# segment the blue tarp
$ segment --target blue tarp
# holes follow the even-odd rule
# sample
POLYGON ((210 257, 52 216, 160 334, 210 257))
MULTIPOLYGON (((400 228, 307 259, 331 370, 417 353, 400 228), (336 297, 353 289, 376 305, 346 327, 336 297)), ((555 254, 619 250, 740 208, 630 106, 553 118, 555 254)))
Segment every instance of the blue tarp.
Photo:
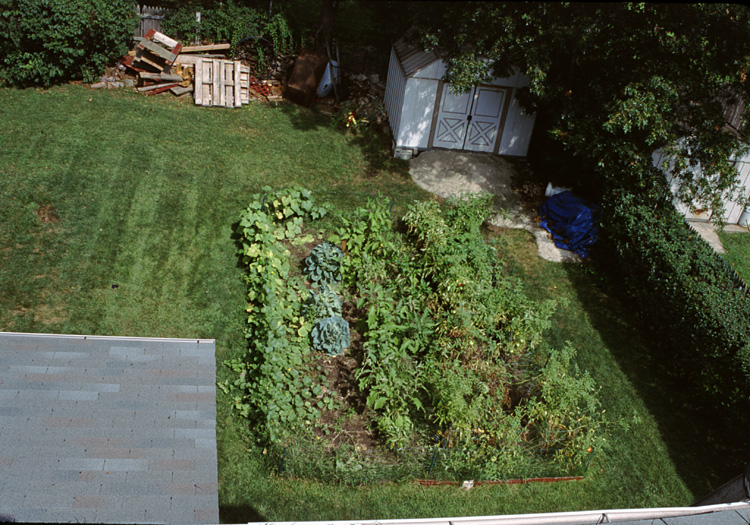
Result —
POLYGON ((598 206, 590 204, 568 191, 551 196, 539 209, 540 226, 550 232, 557 247, 575 252, 582 257, 588 257, 589 253, 587 248, 596 242, 598 234, 598 227, 596 219, 599 210, 598 206))

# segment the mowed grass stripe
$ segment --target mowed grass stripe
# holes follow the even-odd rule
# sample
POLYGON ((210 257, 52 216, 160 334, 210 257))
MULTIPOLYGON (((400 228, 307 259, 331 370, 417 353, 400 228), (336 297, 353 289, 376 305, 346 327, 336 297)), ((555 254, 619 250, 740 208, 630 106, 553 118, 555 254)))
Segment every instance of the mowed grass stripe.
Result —
MULTIPOLYGON (((6 330, 148 336, 208 337, 217 339, 218 380, 237 378, 221 363, 246 352, 243 273, 238 263, 231 227, 254 194, 267 184, 277 189, 297 184, 311 189, 320 201, 328 201, 340 209, 351 209, 380 192, 394 199, 393 217, 399 217, 411 200, 431 197, 411 183, 405 162, 390 160, 387 140, 382 146, 332 128, 329 117, 290 105, 270 106, 252 105, 236 110, 194 107, 189 99, 143 96, 125 91, 95 91, 75 85, 46 90, 0 90, 0 327, 6 330), (35 212, 40 204, 55 204, 60 222, 42 225, 35 212)), ((609 428, 610 449, 596 454, 584 482, 506 487, 479 487, 467 492, 454 487, 426 488, 408 483, 355 488, 271 477, 263 470, 263 452, 252 448, 252 427, 232 416, 231 399, 219 390, 217 410, 222 521, 235 523, 259 520, 404 518, 688 504, 724 474, 730 461, 699 462, 708 445, 693 435, 702 429, 698 420, 690 434, 667 414, 681 410, 678 401, 659 408, 654 400, 678 395, 663 389, 647 355, 659 353, 605 295, 599 295, 586 273, 538 260, 530 235, 523 233, 506 250, 530 293, 538 298, 569 297, 569 306, 560 308, 548 340, 555 346, 569 339, 578 349, 580 362, 602 387, 602 400, 609 414, 625 421, 609 428), (683 435, 691 438, 685 450, 674 445, 683 435)))

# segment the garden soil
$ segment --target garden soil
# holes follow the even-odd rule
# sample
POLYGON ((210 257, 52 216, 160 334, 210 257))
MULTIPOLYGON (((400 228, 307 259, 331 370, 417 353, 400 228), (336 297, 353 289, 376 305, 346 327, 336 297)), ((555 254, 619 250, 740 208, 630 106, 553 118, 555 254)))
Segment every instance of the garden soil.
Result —
POLYGON ((537 224, 538 215, 536 206, 528 206, 528 201, 519 190, 523 185, 524 175, 521 173, 526 164, 514 159, 510 160, 485 154, 459 151, 432 150, 421 153, 410 161, 410 174, 415 183, 422 188, 443 198, 486 192, 495 195, 495 213, 487 222, 493 226, 503 228, 525 229, 533 234, 536 240, 539 255, 546 260, 554 262, 581 262, 581 258, 575 253, 557 248, 547 232, 537 224))

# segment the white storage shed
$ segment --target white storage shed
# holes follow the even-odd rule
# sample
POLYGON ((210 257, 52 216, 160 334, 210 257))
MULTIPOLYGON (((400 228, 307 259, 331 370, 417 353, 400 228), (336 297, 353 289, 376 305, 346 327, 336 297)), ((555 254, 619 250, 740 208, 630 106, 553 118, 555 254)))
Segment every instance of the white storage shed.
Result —
POLYGON ((496 78, 491 84, 481 85, 461 94, 452 93, 451 84, 442 81, 447 65, 433 52, 427 52, 412 45, 402 38, 391 49, 384 104, 393 135, 395 156, 409 158, 418 151, 436 148, 454 149, 522 157, 526 156, 536 115, 524 113, 515 96, 517 89, 528 85, 528 77, 518 72, 509 78, 496 78))
MULTIPOLYGON (((748 214, 744 210, 750 211, 750 206, 745 207, 726 196, 724 200, 724 223, 729 224, 737 224, 750 227, 748 214)), ((739 174, 739 186, 741 195, 746 199, 750 199, 750 152, 743 157, 732 159, 739 174)), ((673 201, 677 209, 687 220, 700 221, 710 221, 714 219, 710 210, 702 208, 698 205, 690 205, 683 203, 675 197, 673 201)), ((671 172, 672 160, 659 148, 652 155, 653 165, 662 169, 667 178, 673 193, 677 193, 679 189, 679 182, 671 172), (664 169, 665 163, 668 168, 664 169)), ((697 174, 701 173, 701 166, 695 166, 692 171, 697 174)))

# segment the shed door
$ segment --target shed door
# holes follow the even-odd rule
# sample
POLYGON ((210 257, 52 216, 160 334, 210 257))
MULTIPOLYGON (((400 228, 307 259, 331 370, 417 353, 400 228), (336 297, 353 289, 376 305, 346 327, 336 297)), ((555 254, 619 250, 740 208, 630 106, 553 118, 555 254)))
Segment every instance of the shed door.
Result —
POLYGON ((481 152, 494 152, 495 144, 499 134, 499 129, 506 97, 506 91, 485 87, 478 87, 474 95, 472 111, 468 118, 468 131, 464 147, 467 150, 481 152))
POLYGON ((453 149, 461 149, 480 152, 493 152, 498 138, 504 109, 507 97, 507 89, 480 86, 462 94, 453 94, 450 90, 450 84, 444 84, 440 100, 436 122, 436 128, 432 146, 453 149))
POLYGON ((466 93, 458 94, 451 93, 450 84, 444 83, 441 95, 432 147, 439 147, 451 149, 463 149, 466 137, 467 119, 471 110, 475 88, 466 93))

